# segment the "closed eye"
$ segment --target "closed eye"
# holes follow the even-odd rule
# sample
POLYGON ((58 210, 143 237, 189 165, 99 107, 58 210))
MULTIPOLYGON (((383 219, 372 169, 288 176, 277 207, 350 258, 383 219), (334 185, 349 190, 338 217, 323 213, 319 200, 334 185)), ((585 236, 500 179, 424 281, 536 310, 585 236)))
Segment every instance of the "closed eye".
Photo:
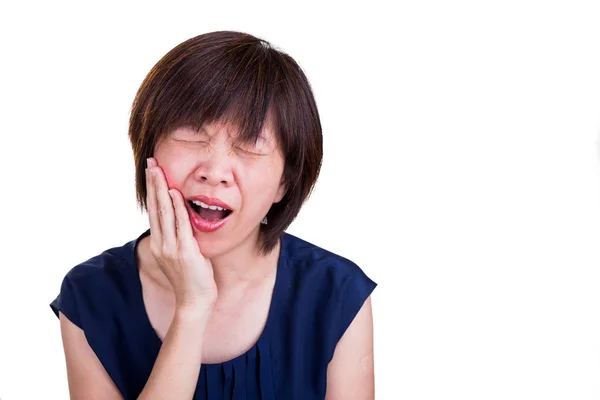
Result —
POLYGON ((267 156, 269 152, 263 151, 259 151, 258 152, 256 148, 251 148, 251 146, 245 146, 241 145, 243 146, 235 146, 236 149, 239 150, 244 153, 253 156, 267 156))
POLYGON ((207 136, 203 130, 197 131, 192 129, 188 129, 180 128, 173 131, 171 136, 173 140, 177 142, 197 144, 207 144, 210 142, 210 138, 207 136))
POLYGON ((174 141, 179 142, 187 143, 204 144, 209 144, 209 142, 205 140, 187 140, 177 139, 173 139, 174 141))
POLYGON ((270 148, 270 144, 265 138, 259 137, 256 143, 243 143, 238 142, 235 146, 235 148, 240 150, 245 153, 252 155, 261 156, 265 156, 269 154, 271 149, 270 148))

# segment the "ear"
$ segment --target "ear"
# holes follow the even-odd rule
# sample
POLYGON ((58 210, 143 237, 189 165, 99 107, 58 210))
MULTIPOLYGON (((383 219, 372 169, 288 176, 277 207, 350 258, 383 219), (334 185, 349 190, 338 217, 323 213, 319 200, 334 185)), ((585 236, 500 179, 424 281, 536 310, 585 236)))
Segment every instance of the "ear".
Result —
POLYGON ((283 178, 282 178, 278 189, 275 196, 273 203, 277 203, 281 201, 285 194, 287 190, 287 185, 284 183, 283 178))

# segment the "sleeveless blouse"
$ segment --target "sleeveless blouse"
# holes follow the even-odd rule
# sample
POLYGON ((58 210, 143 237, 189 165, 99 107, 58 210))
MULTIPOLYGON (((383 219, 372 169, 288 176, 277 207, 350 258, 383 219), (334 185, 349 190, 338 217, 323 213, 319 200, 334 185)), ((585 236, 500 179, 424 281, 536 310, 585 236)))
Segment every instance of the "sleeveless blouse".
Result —
MULTIPOLYGON (((266 324, 258 340, 247 352, 228 361, 216 364, 201 364, 194 399, 226 400, 325 399, 327 367, 333 356, 336 345, 376 285, 355 263, 285 232, 281 235, 281 245, 274 287, 266 324)), ((62 282, 59 295, 49 304, 57 317, 61 311, 72 323, 83 330, 88 343, 125 399, 136 399, 146 384, 162 344, 150 322, 144 305, 141 282, 135 256, 136 244, 151 233, 148 229, 137 238, 119 247, 111 248, 69 270, 62 282)))

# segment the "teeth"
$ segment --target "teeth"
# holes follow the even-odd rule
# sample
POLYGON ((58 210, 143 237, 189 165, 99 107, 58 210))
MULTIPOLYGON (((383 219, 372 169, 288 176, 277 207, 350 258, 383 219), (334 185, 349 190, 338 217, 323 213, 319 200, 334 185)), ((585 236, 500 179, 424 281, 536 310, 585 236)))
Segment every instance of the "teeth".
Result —
POLYGON ((227 209, 218 206, 210 205, 210 206, 200 201, 193 200, 195 201, 191 201, 196 205, 206 209, 217 210, 221 210, 219 211, 226 210, 227 209))

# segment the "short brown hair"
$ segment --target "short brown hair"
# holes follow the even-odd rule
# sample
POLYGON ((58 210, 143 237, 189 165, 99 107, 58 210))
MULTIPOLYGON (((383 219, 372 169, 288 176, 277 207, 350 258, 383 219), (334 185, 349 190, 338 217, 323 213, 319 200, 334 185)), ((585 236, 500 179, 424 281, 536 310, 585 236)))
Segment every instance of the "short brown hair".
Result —
POLYGON ((274 48, 270 43, 245 33, 230 31, 218 31, 197 36, 181 43, 166 54, 149 72, 138 91, 132 106, 129 124, 129 138, 133 149, 136 172, 136 197, 141 208, 147 211, 145 178, 146 158, 152 157, 155 145, 162 136, 181 126, 190 126, 197 130, 206 123, 225 121, 233 123, 239 130, 238 140, 251 144, 257 141, 267 116, 271 117, 276 136, 285 161, 283 177, 287 190, 282 200, 272 206, 267 215, 268 225, 261 224, 259 242, 260 250, 265 254, 274 248, 279 237, 295 218, 314 187, 322 162, 322 129, 316 104, 309 82, 299 65, 287 54, 274 48))

